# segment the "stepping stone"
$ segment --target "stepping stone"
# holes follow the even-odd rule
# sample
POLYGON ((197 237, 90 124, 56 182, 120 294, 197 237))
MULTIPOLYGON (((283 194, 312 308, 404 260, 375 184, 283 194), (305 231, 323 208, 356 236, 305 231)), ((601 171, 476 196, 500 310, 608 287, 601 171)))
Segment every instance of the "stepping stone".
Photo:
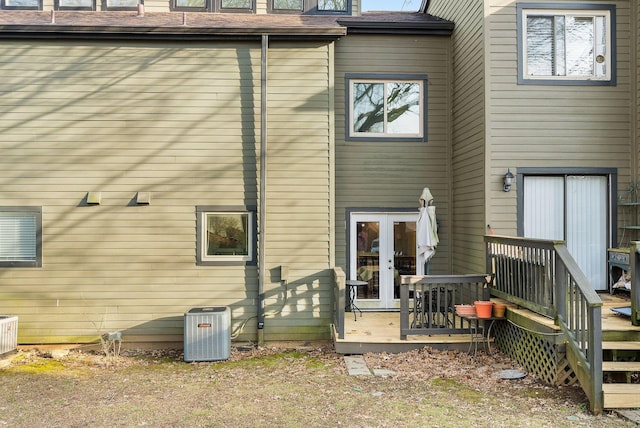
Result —
POLYGON ((349 375, 357 376, 360 375, 371 375, 371 372, 367 366, 365 361, 363 357, 358 355, 353 356, 344 356, 344 359, 349 375))
POLYGON ((392 370, 386 369, 373 369, 373 374, 377 376, 384 377, 388 377, 396 375, 396 372, 392 370))

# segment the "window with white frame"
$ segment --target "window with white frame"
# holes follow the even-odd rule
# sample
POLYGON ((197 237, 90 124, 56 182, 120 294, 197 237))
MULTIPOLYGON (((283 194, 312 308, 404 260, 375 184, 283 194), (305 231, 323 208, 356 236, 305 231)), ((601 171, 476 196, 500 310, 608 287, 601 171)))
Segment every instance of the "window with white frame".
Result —
POLYGON ((255 209, 240 207, 199 206, 197 210, 197 221, 198 239, 197 260, 198 264, 256 264, 256 234, 255 209))
POLYGON ((371 76, 346 75, 346 82, 348 95, 346 108, 348 113, 347 128, 347 139, 385 139, 419 141, 426 141, 426 97, 427 77, 423 75, 371 76))
POLYGON ((531 4, 518 4, 519 76, 519 83, 528 83, 545 84, 552 82, 567 84, 615 84, 615 7, 608 5, 562 5, 562 8, 551 8, 547 5, 531 4))
POLYGON ((351 11, 351 0, 269 0, 268 7, 269 12, 274 13, 301 13, 334 14, 349 14, 351 11))
POLYGON ((41 212, 41 208, 37 207, 0 207, 0 267, 40 267, 42 263, 41 212))

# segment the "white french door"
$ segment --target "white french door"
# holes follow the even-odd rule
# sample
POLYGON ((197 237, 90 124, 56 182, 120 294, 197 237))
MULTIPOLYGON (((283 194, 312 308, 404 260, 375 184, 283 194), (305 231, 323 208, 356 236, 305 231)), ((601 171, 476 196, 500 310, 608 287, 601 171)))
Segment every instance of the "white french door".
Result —
POLYGON ((350 269, 350 279, 366 281, 368 286, 358 287, 355 302, 360 309, 396 309, 400 307, 399 295, 400 275, 409 275, 422 274, 423 267, 417 265, 416 224, 418 213, 352 213, 350 220, 350 253, 349 257, 350 269))
POLYGON ((524 236, 531 238, 566 240, 568 250, 587 277, 595 290, 604 290, 608 288, 607 281, 608 215, 608 184, 606 176, 590 176, 568 175, 566 176, 524 176, 524 187, 523 194, 524 200, 523 223, 524 236))

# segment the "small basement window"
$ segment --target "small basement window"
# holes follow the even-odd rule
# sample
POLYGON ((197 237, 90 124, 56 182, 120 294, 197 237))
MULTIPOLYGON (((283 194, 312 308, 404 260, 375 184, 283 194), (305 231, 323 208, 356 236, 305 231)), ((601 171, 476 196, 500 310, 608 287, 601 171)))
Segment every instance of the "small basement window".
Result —
POLYGON ((42 267, 42 212, 40 207, 0 207, 0 267, 42 267))
POLYGON ((201 265, 214 264, 256 264, 256 232, 255 209, 240 207, 229 207, 199 206, 197 210, 197 229, 198 233, 197 246, 197 263, 201 265))

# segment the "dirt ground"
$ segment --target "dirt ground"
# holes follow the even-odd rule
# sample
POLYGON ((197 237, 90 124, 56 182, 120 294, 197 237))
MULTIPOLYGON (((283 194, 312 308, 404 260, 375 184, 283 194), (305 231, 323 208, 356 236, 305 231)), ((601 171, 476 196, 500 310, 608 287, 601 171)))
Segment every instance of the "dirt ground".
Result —
POLYGON ((3 391, 0 395, 0 426, 19 427, 129 427, 142 426, 165 427, 252 427, 269 425, 279 427, 325 427, 329 426, 370 427, 633 427, 634 423, 613 413, 596 416, 590 414, 585 396, 578 387, 552 387, 544 385, 529 375, 517 380, 503 380, 504 370, 523 371, 502 354, 470 356, 465 353, 436 351, 429 348, 400 354, 366 354, 365 360, 369 368, 393 370, 385 376, 349 376, 342 356, 335 353, 329 344, 308 344, 233 348, 228 361, 185 363, 180 351, 123 350, 118 357, 84 349, 24 349, 0 361, 0 379, 3 391))

